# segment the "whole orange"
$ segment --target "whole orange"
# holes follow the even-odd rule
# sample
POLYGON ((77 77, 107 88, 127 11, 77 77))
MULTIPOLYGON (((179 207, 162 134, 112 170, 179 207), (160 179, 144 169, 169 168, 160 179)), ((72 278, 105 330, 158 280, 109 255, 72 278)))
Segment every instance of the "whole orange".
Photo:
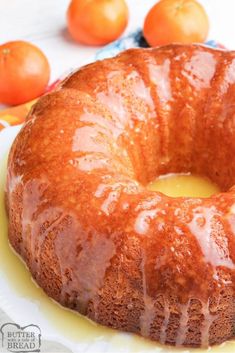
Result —
POLYGON ((194 42, 204 42, 207 38, 209 27, 209 23, 207 15, 203 7, 195 0, 161 0, 153 6, 147 15, 145 19, 143 32, 146 40, 150 46, 155 46, 166 45, 175 42, 188 44, 194 42))
POLYGON ((68 8, 67 15, 67 19, 68 29, 73 39, 78 42, 89 45, 104 45, 118 38, 122 34, 126 27, 128 22, 128 9, 125 0, 72 0, 68 8))
POLYGON ((24 103, 37 97, 44 93, 49 80, 50 70, 48 60, 40 49, 30 43, 23 41, 13 41, 0 45, 0 103, 2 103, 14 105, 24 103))

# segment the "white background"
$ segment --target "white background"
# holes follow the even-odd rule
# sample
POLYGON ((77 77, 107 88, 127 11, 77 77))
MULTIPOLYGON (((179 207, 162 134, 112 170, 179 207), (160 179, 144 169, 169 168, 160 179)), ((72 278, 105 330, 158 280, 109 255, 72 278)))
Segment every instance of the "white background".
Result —
MULTIPOLYGON (((22 39, 30 41, 37 45, 44 51, 48 58, 50 63, 52 72, 51 81, 57 78, 62 74, 70 69, 80 66, 92 60, 94 54, 97 48, 78 45, 71 40, 66 30, 66 10, 70 0, 0 0, 0 44, 10 40, 22 39)), ((215 39, 221 42, 229 49, 235 49, 235 0, 201 0, 207 11, 210 19, 211 27, 209 39, 215 39)), ((141 27, 145 16, 148 10, 157 0, 127 0, 130 11, 130 21, 126 33, 137 27, 141 27)))

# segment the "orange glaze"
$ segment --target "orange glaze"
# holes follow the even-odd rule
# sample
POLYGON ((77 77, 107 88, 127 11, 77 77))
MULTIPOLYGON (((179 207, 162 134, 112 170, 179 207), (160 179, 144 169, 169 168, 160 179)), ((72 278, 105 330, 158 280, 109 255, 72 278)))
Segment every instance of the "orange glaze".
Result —
POLYGON ((174 45, 155 49, 138 49, 126 51, 117 57, 88 65, 67 78, 57 90, 40 99, 29 115, 11 150, 8 166, 7 193, 7 205, 9 217, 9 239, 16 251, 23 257, 36 281, 51 296, 62 304, 76 310, 105 325, 137 333, 163 343, 193 346, 207 346, 233 337, 235 266, 235 195, 233 186, 235 182, 235 128, 234 123, 235 71, 235 53, 216 50, 197 45, 185 46, 174 45), (160 174, 187 172, 204 175, 219 185, 223 192, 208 198, 171 198, 160 193, 147 190, 146 185, 160 174))

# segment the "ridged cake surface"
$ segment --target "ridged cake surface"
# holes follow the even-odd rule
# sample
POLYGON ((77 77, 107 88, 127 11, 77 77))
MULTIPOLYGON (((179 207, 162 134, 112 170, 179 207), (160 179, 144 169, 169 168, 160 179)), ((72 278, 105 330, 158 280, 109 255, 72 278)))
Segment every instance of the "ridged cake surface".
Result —
POLYGON ((193 346, 206 346, 220 343, 234 336, 235 304, 235 179, 235 53, 211 49, 197 45, 171 45, 163 48, 129 50, 116 57, 85 66, 66 79, 59 88, 39 100, 32 110, 14 143, 9 156, 6 197, 9 220, 9 238, 12 245, 26 262, 34 278, 47 294, 65 306, 73 309, 104 325, 139 334, 165 344, 193 346), (160 174, 188 172, 206 176, 219 185, 222 192, 209 198, 171 198, 157 192, 149 191, 145 186, 160 174))

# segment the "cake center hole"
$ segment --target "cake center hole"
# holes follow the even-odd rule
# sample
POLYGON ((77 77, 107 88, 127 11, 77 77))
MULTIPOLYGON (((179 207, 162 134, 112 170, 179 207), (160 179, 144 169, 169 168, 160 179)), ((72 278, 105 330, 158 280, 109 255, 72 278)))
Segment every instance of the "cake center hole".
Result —
POLYGON ((221 192, 218 186, 210 180, 208 178, 188 173, 189 174, 168 174, 160 176, 156 179, 148 184, 147 188, 152 191, 158 191, 168 196, 173 197, 195 197, 204 198, 209 197, 215 194, 221 192))

